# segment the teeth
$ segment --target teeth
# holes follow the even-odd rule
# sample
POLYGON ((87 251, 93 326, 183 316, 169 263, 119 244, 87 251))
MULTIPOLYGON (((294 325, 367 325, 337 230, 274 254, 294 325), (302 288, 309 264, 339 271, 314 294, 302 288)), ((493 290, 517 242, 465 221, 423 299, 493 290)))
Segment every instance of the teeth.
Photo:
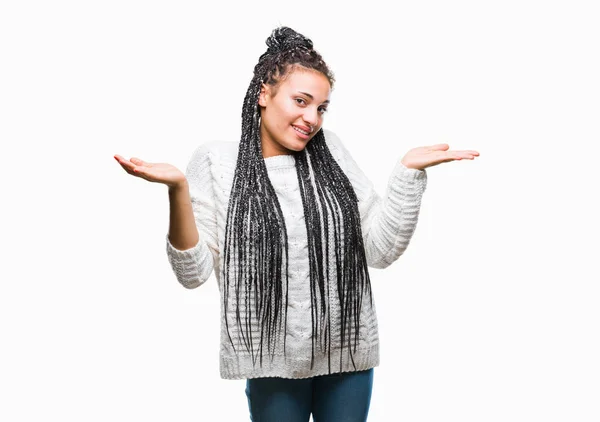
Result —
POLYGON ((294 126, 293 127, 294 129, 299 132, 303 134, 308 135, 309 133, 302 130, 294 126))

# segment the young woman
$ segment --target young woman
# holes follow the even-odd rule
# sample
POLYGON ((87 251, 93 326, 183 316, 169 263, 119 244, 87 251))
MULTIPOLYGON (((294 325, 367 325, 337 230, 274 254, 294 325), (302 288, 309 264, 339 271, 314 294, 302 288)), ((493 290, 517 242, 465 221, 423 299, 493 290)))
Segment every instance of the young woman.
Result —
POLYGON ((246 392, 252 421, 308 421, 312 413, 315 422, 362 421, 367 419, 373 379, 373 368, 379 364, 378 327, 368 268, 386 268, 404 252, 416 227, 421 199, 426 186, 425 168, 452 160, 471 159, 479 155, 476 151, 450 151, 445 144, 412 149, 394 166, 385 197, 381 199, 336 134, 322 128, 335 77, 308 39, 287 27, 276 28, 267 40, 268 50, 260 57, 243 103, 241 142, 206 142, 196 150, 184 174, 173 166, 114 156, 127 173, 169 186, 170 226, 166 241, 168 259, 180 284, 188 288, 198 288, 215 271, 221 294, 221 331, 220 372, 223 379, 247 379, 246 392))

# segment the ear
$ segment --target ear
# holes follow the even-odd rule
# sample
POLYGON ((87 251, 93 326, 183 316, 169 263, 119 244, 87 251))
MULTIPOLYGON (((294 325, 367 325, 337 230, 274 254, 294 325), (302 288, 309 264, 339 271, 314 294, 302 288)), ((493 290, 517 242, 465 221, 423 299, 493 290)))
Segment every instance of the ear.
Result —
POLYGON ((259 96, 258 104, 262 107, 266 107, 266 99, 269 95, 270 94, 270 90, 268 86, 267 86, 263 83, 261 87, 261 90, 259 96))

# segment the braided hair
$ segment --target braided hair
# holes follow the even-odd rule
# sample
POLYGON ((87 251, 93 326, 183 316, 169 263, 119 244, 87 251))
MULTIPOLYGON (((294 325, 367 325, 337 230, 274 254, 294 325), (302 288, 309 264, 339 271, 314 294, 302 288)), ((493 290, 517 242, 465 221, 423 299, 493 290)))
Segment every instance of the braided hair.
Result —
MULTIPOLYGON (((258 100, 262 84, 267 84, 275 91, 282 79, 297 69, 312 69, 325 75, 333 87, 334 77, 318 52, 314 50, 312 41, 288 27, 275 28, 266 42, 268 49, 260 57, 244 99, 242 114, 242 133, 227 213, 224 252, 224 287, 223 302, 227 334, 235 352, 235 346, 230 333, 231 324, 241 338, 240 344, 252 357, 254 366, 258 357, 262 367, 264 350, 273 358, 277 346, 282 341, 285 356, 286 329, 288 300, 288 239, 284 217, 275 191, 269 178, 263 157, 260 134, 261 115, 258 100), (235 321, 229 321, 228 305, 231 294, 235 308, 235 321), (233 269, 232 262, 238 263, 233 269)), ((357 348, 363 293, 367 293, 372 301, 370 282, 363 242, 356 195, 350 182, 329 151, 321 128, 301 151, 293 153, 305 218, 308 239, 312 332, 311 370, 313 366, 317 344, 328 354, 328 367, 331 374, 331 350, 332 334, 340 345, 340 373, 343 351, 346 346, 355 369, 353 354, 357 348), (336 300, 341 310, 339 330, 331 326, 330 304, 336 300), (330 220, 333 228, 335 262, 329 263, 330 220), (330 297, 329 283, 336 283, 338 297, 330 297), (336 277, 329 277, 330 265, 335 265, 336 277)))

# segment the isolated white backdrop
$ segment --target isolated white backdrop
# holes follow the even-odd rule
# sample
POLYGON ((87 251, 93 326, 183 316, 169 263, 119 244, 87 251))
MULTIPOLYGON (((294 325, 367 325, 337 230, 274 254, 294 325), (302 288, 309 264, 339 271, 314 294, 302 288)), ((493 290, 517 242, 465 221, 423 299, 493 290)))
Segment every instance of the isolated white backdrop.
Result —
POLYGON ((600 139, 599 16, 591 1, 478 1, 362 2, 217 2, 120 0, 97 2, 4 1, 0 7, 0 117, 2 205, 2 252, 0 306, 0 421, 158 421, 249 420, 243 381, 221 381, 218 370, 219 331, 218 290, 214 276, 199 289, 188 291, 177 283, 166 258, 164 239, 168 229, 168 189, 127 175, 113 158, 114 154, 172 163, 183 170, 196 146, 210 140, 239 140, 242 100, 266 38, 277 25, 287 25, 311 38, 338 78, 324 126, 336 132, 383 196, 393 165, 411 147, 446 142, 454 149, 477 149, 479 159, 431 167, 417 231, 405 255, 386 270, 370 270, 380 323, 381 365, 377 367, 369 421, 600 421, 599 273, 597 269, 598 207, 597 143, 600 139))

